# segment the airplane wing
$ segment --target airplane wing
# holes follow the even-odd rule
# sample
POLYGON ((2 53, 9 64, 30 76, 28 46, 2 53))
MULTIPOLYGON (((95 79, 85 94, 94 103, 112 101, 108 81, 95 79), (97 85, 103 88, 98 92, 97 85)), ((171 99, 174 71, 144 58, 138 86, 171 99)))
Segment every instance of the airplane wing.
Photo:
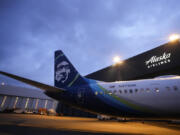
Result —
POLYGON ((11 74, 6 72, 0 71, 0 74, 4 75, 17 80, 33 86, 49 92, 62 92, 67 90, 61 89, 63 88, 59 88, 52 86, 48 85, 35 81, 28 79, 18 76, 11 74))

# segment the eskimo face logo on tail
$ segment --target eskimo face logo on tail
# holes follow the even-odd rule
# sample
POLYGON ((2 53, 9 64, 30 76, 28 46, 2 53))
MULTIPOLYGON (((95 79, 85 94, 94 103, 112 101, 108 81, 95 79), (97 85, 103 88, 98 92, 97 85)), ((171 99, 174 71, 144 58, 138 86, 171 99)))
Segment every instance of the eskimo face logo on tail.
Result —
POLYGON ((56 68, 55 76, 55 80, 62 83, 65 83, 68 78, 71 71, 69 65, 69 63, 65 61, 63 61, 57 65, 56 68))

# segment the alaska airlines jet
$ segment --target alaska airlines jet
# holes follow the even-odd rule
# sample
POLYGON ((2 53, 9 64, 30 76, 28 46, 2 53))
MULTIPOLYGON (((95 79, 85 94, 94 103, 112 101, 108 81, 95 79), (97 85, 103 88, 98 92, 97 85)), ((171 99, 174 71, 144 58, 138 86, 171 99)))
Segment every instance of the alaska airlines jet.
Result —
POLYGON ((169 77, 163 78, 158 78, 141 80, 127 81, 107 82, 103 82, 85 78, 86 77, 81 76, 70 62, 63 53, 63 52, 59 50, 55 52, 55 71, 54 76, 55 86, 46 85, 38 82, 1 71, 0 74, 2 74, 20 81, 31 85, 44 90, 47 95, 53 98, 71 106, 82 110, 97 114, 118 117, 154 118, 180 118, 180 76, 169 77))

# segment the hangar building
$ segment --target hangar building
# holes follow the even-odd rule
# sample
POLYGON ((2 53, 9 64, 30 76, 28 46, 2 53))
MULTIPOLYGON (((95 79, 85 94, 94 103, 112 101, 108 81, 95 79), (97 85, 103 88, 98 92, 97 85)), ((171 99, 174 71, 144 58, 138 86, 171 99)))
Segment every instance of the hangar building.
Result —
POLYGON ((56 110, 57 105, 57 101, 45 95, 42 91, 28 88, 14 86, 6 85, 3 82, 0 86, 0 111, 6 110, 9 109, 21 109, 25 111, 36 112, 37 112, 39 108, 53 109, 56 110))
POLYGON ((133 80, 140 79, 153 78, 158 76, 169 75, 180 75, 180 59, 179 61, 180 55, 180 40, 175 40, 177 41, 167 43, 162 45, 158 47, 135 56, 123 61, 124 62, 114 65, 110 66, 95 72, 88 75, 85 77, 89 78, 102 81, 110 82, 124 80, 133 80))
POLYGON ((1 83, 0 86, 0 112, 6 110, 16 109, 20 109, 27 112, 38 112, 38 110, 39 108, 52 109, 56 111, 58 113, 62 115, 71 116, 92 117, 96 117, 96 115, 91 114, 87 112, 84 112, 80 110, 72 108, 57 101, 49 97, 43 93, 44 92, 40 90, 16 86, 6 85, 3 83, 1 83))

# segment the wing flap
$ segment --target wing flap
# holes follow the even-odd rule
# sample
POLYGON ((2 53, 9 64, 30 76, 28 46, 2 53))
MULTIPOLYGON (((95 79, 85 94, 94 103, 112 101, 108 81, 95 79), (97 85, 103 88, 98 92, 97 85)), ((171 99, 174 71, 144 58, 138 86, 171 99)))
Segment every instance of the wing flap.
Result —
POLYGON ((49 92, 60 92, 67 91, 61 88, 59 88, 45 84, 35 81, 28 79, 15 75, 11 74, 6 72, 0 71, 0 74, 4 75, 17 80, 33 86, 49 92))

